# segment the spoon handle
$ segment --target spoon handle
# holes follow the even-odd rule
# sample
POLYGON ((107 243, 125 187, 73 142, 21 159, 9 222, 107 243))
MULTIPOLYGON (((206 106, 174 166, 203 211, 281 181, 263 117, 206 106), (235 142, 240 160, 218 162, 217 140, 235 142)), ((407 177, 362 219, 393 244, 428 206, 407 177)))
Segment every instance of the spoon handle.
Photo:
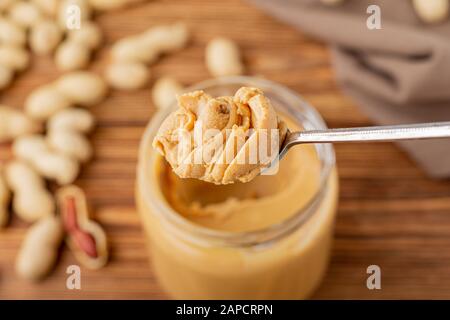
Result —
POLYGON ((315 130, 309 131, 293 132, 288 135, 286 143, 293 145, 303 143, 327 143, 350 142, 392 141, 401 140, 420 139, 443 138, 450 138, 450 122, 436 122, 434 123, 412 124, 404 125, 382 126, 346 128, 323 130, 315 130))

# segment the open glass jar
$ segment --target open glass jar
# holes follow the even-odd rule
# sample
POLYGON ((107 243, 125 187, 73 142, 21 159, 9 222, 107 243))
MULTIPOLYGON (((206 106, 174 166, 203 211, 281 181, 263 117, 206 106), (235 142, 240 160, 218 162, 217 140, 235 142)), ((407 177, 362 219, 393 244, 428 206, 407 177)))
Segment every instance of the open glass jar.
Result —
MULTIPOLYGON (((176 106, 161 111, 153 117, 142 138, 137 173, 136 200, 149 244, 151 261, 160 284, 172 297, 180 299, 299 299, 308 297, 320 283, 326 270, 331 249, 338 192, 338 183, 333 147, 326 144, 294 147, 280 163, 279 171, 274 176, 261 176, 246 184, 217 186, 203 182, 187 181, 174 177, 164 160, 152 147, 152 141, 162 121, 176 106), (199 213, 191 215, 178 208, 189 208, 189 200, 199 213), (182 205, 175 203, 173 199, 182 199, 182 205), (166 179, 169 174, 172 178, 166 179)), ((319 114, 296 94, 285 88, 270 81, 247 77, 229 77, 206 81, 188 89, 188 91, 203 90, 213 96, 233 95, 241 86, 259 87, 271 101, 278 114, 286 120, 291 129, 327 129, 319 114)))

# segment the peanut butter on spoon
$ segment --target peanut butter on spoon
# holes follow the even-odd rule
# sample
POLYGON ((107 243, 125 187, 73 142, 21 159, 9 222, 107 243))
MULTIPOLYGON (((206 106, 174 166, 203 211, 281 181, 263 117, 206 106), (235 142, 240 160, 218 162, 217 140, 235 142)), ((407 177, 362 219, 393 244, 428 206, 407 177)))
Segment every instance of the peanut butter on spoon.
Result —
POLYGON ((178 96, 178 109, 170 114, 161 125, 153 142, 153 147, 163 155, 174 171, 180 178, 193 178, 216 184, 228 184, 236 182, 248 182, 258 175, 264 169, 268 167, 279 153, 279 147, 287 132, 287 126, 277 115, 268 98, 257 88, 241 87, 233 97, 227 96, 214 98, 202 91, 196 91, 178 96))

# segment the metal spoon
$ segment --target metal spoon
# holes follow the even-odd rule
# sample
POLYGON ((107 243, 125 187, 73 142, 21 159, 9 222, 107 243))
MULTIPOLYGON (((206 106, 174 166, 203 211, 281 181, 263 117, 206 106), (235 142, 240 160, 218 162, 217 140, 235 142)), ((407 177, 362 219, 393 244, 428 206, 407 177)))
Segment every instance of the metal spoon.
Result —
POLYGON ((352 142, 366 142, 389 141, 403 140, 422 139, 445 138, 450 138, 450 122, 437 122, 433 123, 429 123, 402 125, 362 127, 321 130, 316 130, 292 132, 288 131, 280 149, 279 160, 286 154, 291 147, 298 144, 311 143, 329 143, 352 142))

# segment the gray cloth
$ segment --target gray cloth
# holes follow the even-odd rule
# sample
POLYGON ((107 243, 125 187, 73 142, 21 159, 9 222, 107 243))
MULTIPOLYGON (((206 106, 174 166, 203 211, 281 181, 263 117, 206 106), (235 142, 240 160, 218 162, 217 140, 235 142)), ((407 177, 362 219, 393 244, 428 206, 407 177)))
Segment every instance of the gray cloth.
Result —
MULTIPOLYGON (((333 53, 333 60, 338 80, 344 89, 377 124, 394 124, 443 121, 450 121, 450 21, 435 25, 427 25, 417 17, 410 0, 346 0, 343 4, 336 6, 325 6, 318 0, 250 0, 255 4, 269 13, 307 33, 329 43, 333 53), (381 6, 382 30, 369 30, 365 23, 369 15, 365 12, 371 3, 381 6)), ((399 143, 430 176, 438 178, 450 177, 450 139, 400 142, 399 143)))

